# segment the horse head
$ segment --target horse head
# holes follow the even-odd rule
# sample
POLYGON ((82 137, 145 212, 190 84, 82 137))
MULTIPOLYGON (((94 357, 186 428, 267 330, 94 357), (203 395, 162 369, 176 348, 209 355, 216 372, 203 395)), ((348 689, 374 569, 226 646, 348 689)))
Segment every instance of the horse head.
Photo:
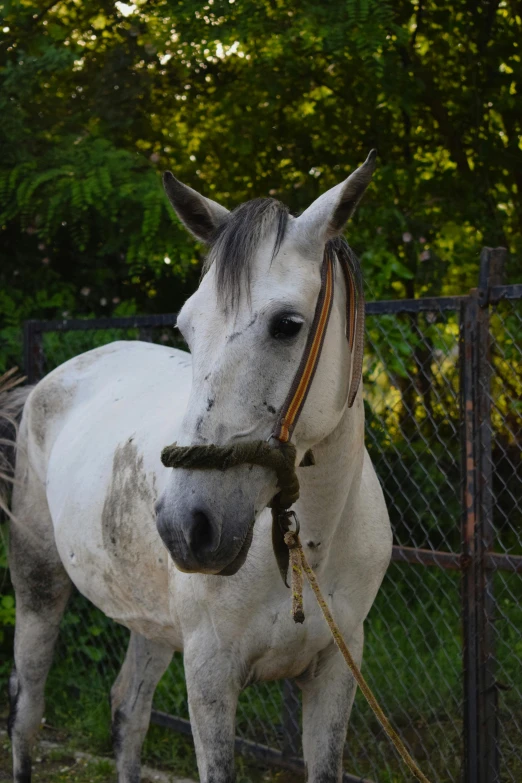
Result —
MULTIPOLYGON (((177 324, 192 354, 193 370, 192 389, 178 445, 234 444, 254 440, 269 440, 296 375, 312 325, 321 284, 321 271, 326 243, 336 243, 370 181, 375 165, 375 152, 343 182, 324 193, 296 219, 280 202, 266 197, 247 202, 230 211, 166 174, 163 182, 172 207, 188 230, 209 248, 201 285, 180 311, 177 324)), ((157 504, 157 528, 177 567, 185 571, 227 575, 235 573, 244 563, 251 543, 255 519, 277 493, 275 473, 267 468, 243 464, 225 471, 175 469, 157 504)), ((350 346, 346 339, 346 291, 337 284, 318 368, 292 438, 299 463, 305 452, 334 432, 346 408, 350 381, 350 346)))

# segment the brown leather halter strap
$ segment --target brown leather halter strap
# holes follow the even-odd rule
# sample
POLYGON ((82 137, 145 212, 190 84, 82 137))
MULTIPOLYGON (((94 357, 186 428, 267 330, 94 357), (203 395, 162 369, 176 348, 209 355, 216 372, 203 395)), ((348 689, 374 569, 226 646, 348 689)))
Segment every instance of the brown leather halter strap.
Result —
MULTIPOLYGON (((311 386, 321 354, 332 307, 334 294, 334 258, 331 250, 326 246, 321 271, 321 286, 311 327, 301 361, 286 399, 283 405, 272 437, 283 443, 287 443, 291 438, 311 386)), ((352 356, 350 385, 348 399, 348 407, 352 407, 360 383, 362 372, 362 354, 364 327, 364 303, 360 281, 357 277, 357 271, 351 258, 343 249, 337 254, 344 277, 346 287, 347 313, 346 334, 352 356)))

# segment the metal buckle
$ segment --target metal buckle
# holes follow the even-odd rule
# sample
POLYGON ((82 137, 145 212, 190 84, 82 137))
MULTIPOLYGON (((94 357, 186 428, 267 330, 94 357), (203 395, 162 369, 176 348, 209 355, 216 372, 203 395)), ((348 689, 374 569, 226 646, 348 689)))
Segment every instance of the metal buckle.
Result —
POLYGON ((290 510, 286 512, 285 511, 287 518, 293 517, 295 525, 295 535, 299 535, 300 529, 300 524, 298 518, 294 510, 290 510))

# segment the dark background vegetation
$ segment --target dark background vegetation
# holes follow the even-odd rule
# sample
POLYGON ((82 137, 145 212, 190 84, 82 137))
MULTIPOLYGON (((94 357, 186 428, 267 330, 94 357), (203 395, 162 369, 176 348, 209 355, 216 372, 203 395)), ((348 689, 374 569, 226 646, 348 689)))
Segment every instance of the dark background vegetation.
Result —
POLYGON ((371 295, 382 298, 463 292, 476 282, 479 251, 483 244, 508 246, 513 256, 520 255, 522 218, 521 81, 522 8, 519 0, 326 0, 296 3, 285 0, 201 0, 154 0, 127 5, 101 0, 19 0, 0 4, 3 19, 0 52, 0 288, 0 370, 19 357, 19 327, 22 319, 175 311, 197 282, 202 252, 174 220, 160 189, 160 173, 167 168, 195 188, 230 207, 253 196, 275 195, 297 213, 322 191, 341 180, 377 146, 380 164, 373 185, 347 235, 362 260, 371 295))
MULTIPOLYGON (((181 180, 230 208, 251 197, 273 195, 298 213, 322 192, 343 179, 377 146, 380 161, 373 182, 346 234, 362 261, 368 299, 383 299, 464 293, 477 283, 480 251, 483 245, 508 247, 507 282, 522 282, 522 226, 522 3, 518 0, 305 0, 297 4, 288 0, 151 0, 127 4, 96 0, 0 2, 0 372, 21 361, 21 323, 28 318, 61 318, 175 312, 198 283, 204 250, 189 237, 173 215, 161 190, 161 172, 170 168, 181 180)), ((458 314, 427 314, 413 318, 392 315, 368 318, 365 366, 368 446, 384 487, 398 544, 458 550, 460 508, 458 314)), ((370 680, 421 761, 426 758, 440 783, 459 779, 462 703, 458 575, 397 564, 391 568, 368 622, 366 658, 370 680)), ((66 617, 47 712, 50 722, 84 736, 90 748, 108 749, 108 707, 104 696, 121 658, 126 634, 78 599, 66 617)), ((492 315, 494 508, 499 551, 522 554, 520 473, 522 319, 519 305, 506 305, 492 315)), ((511 687, 503 693, 507 742, 520 743, 520 633, 522 593, 519 576, 498 574, 498 675, 511 687)), ((390 783, 402 779, 390 748, 381 742, 365 706, 359 702, 353 722, 358 739, 348 767, 390 783)), ((264 694, 244 697, 238 719, 239 732, 275 744, 281 695, 275 686, 264 694)), ((46 370, 77 353, 121 335, 111 332, 45 336, 46 370)), ((0 681, 10 668, 14 603, 4 554, 0 554, 0 681)), ((147 743, 148 758, 172 763, 179 772, 195 773, 191 747, 155 729, 147 743)), ((159 707, 181 714, 186 708, 180 661, 159 688, 159 707)), ((522 760, 513 753, 503 767, 520 780, 522 760)))

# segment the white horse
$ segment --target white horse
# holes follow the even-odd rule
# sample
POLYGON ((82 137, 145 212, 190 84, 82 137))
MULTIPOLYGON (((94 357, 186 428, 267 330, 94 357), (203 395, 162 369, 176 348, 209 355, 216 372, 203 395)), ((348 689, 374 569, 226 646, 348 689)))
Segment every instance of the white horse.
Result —
MULTIPOLYGON (((44 711, 44 687, 60 622, 73 585, 108 616, 130 629, 131 638, 123 666, 110 694, 119 783, 140 781, 140 752, 149 723, 153 693, 175 650, 183 650, 190 713, 200 778, 206 783, 230 783, 234 778, 235 714, 239 692, 252 682, 294 677, 303 693, 303 747, 309 783, 336 783, 341 778, 342 754, 355 685, 309 589, 304 591, 306 621, 300 626, 292 621, 290 592, 282 583, 272 549, 269 503, 277 491, 275 474, 266 468, 244 465, 226 471, 172 470, 162 466, 159 453, 166 444, 225 444, 270 437, 300 360, 314 313, 325 243, 339 235, 372 177, 374 155, 345 181, 322 195, 297 219, 272 198, 251 201, 230 212, 166 174, 165 189, 176 212, 189 231, 211 246, 206 271, 200 286, 181 311, 177 322, 191 353, 143 342, 117 342, 73 358, 49 374, 28 394, 20 426, 12 511, 10 566, 16 595, 15 668, 10 679, 11 725, 15 783, 30 782, 32 745, 44 711)), ((338 272, 334 302, 319 366, 293 437, 299 464, 305 452, 313 446, 316 466, 297 469, 302 490, 297 506, 302 540, 325 595, 357 662, 362 660, 364 620, 375 598, 391 555, 391 531, 382 491, 364 444, 364 413, 361 387, 352 408, 347 407, 351 356, 345 333, 347 292, 338 272)))

